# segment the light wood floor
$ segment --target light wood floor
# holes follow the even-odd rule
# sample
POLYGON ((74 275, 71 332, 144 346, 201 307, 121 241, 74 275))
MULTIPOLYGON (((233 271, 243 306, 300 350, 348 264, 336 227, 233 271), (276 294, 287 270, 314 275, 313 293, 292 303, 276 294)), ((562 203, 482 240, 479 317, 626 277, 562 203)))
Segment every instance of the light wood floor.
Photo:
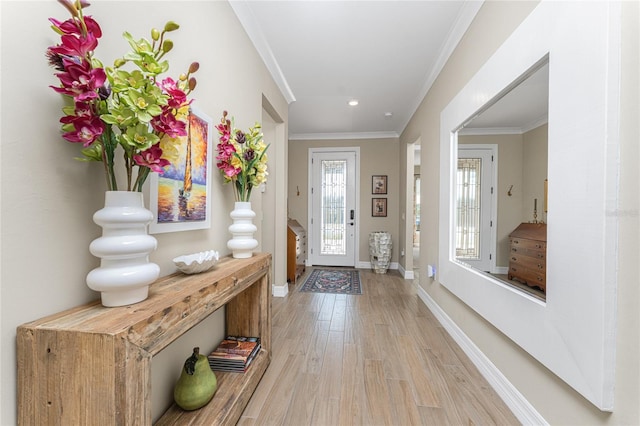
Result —
POLYGON ((418 297, 412 281, 402 279, 396 270, 385 274, 375 274, 368 270, 360 270, 363 289, 363 295, 328 295, 298 292, 304 276, 295 287, 290 285, 289 294, 284 298, 273 298, 273 355, 272 362, 239 421, 239 425, 516 425, 518 421, 418 297))

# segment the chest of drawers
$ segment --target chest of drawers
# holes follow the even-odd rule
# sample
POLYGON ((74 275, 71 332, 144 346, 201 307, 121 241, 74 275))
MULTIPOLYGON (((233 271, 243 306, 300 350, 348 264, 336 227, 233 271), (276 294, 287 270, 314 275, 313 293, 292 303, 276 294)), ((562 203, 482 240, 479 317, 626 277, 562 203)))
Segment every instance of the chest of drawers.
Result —
POLYGON ((295 284, 297 280, 305 271, 306 248, 306 231, 296 220, 290 219, 288 223, 287 250, 287 281, 292 284, 295 284))
POLYGON ((509 235, 510 241, 510 247, 508 279, 519 281, 533 287, 538 287, 546 292, 546 256, 547 234, 546 224, 534 223, 522 223, 509 235))

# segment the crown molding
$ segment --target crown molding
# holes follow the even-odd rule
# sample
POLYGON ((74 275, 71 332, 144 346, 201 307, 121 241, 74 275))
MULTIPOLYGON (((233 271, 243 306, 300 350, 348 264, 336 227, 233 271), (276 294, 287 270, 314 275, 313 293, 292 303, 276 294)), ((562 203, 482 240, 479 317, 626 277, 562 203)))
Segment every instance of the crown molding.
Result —
POLYGON ((245 31, 254 45, 257 51, 288 104, 290 104, 296 100, 294 95, 273 53, 262 32, 256 18, 251 9, 245 1, 228 1, 245 31))
POLYGON ((313 133, 289 134, 289 140, 343 140, 366 139, 380 139, 399 138, 399 134, 396 132, 355 132, 351 133, 313 133))
POLYGON ((522 127, 522 133, 525 133, 543 125, 548 123, 548 113, 547 113, 537 119, 530 122, 526 124, 522 127))
POLYGON ((458 131, 459 135, 475 136, 484 135, 495 135, 518 134, 523 134, 528 132, 547 123, 548 123, 548 114, 544 114, 544 115, 520 127, 507 127, 485 128, 463 128, 458 131))
POLYGON ((504 135, 515 134, 519 135, 523 133, 522 128, 518 127, 498 127, 494 128, 463 128, 458 131, 458 135, 472 136, 489 135, 504 135))
POLYGON ((400 127, 400 132, 404 131, 411 119, 426 96, 429 90, 444 67, 447 61, 468 29, 484 2, 484 0, 467 0, 463 5, 454 24, 451 28, 444 44, 443 44, 438 57, 431 71, 412 104, 410 105, 409 112, 405 121, 400 127))

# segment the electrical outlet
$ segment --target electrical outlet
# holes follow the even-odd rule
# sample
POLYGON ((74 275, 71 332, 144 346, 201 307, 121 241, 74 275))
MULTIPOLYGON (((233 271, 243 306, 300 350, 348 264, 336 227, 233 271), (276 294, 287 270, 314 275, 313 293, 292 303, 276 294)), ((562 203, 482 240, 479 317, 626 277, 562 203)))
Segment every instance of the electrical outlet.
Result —
POLYGON ((427 265, 427 276, 433 278, 435 278, 436 273, 436 269, 435 266, 429 265, 427 265))

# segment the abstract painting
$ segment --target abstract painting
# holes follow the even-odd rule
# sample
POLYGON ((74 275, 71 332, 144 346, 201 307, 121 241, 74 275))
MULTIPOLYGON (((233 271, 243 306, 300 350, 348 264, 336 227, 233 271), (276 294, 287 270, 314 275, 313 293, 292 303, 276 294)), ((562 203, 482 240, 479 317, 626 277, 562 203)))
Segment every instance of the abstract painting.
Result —
POLYGON ((149 228, 149 233, 158 233, 182 231, 209 228, 211 221, 211 169, 212 135, 214 128, 212 119, 192 105, 187 122, 187 136, 176 138, 172 144, 163 144, 163 158, 167 159, 170 163, 162 174, 152 173, 151 177, 150 200, 150 208, 154 215, 154 219, 149 228))

